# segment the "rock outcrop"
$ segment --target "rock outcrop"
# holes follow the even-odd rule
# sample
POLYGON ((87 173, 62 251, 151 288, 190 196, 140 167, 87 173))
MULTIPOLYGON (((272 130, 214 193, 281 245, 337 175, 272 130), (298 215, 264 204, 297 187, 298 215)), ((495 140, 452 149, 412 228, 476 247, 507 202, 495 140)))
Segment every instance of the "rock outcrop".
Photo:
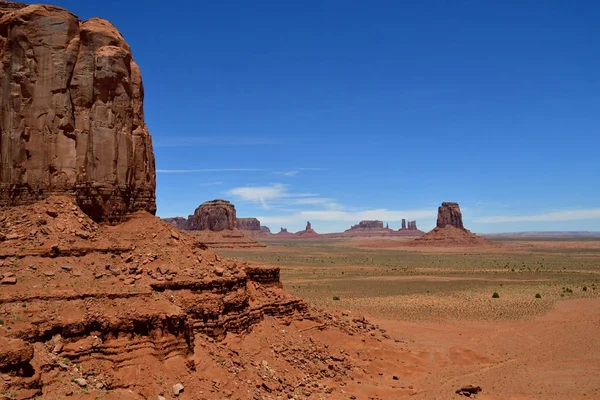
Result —
POLYGON ((294 235, 294 234, 288 231, 287 228, 285 228, 281 227, 279 232, 276 234, 274 235, 281 237, 293 237, 294 235))
POLYGON ((130 47, 116 28, 107 21, 97 18, 82 22, 73 14, 59 7, 0 2, 0 119, 0 206, 29 204, 52 195, 67 195, 74 198, 83 211, 95 220, 117 220, 125 214, 139 210, 155 213, 155 164, 150 135, 144 121, 143 104, 144 93, 140 69, 133 60, 130 47))
POLYGON ((402 225, 399 231, 416 231, 418 230, 416 222, 416 220, 414 221, 408 221, 408 224, 406 220, 407 219, 402 219, 402 225))
POLYGON ((231 202, 224 200, 218 199, 216 200, 208 201, 202 204, 195 210, 194 214, 188 217, 189 230, 207 230, 212 231, 233 230, 236 226, 236 212, 235 207, 231 202))
POLYGON ((425 235, 415 240, 412 244, 419 245, 426 245, 448 247, 481 246, 491 245, 492 243, 486 239, 476 235, 464 228, 461 211, 458 203, 452 202, 444 202, 438 209, 437 226, 425 235))
POLYGON ((447 226, 452 226, 459 229, 464 229, 461 210, 457 202, 443 202, 441 206, 438 208, 437 227, 439 228, 443 228, 447 226))
POLYGON ((384 221, 376 220, 364 220, 359 222, 359 224, 355 225, 354 225, 348 230, 367 229, 384 229, 383 222, 384 221))
POLYGON ((241 230, 252 231, 261 231, 261 227, 260 222, 258 219, 254 218, 237 218, 236 223, 236 225, 237 229, 241 230))
POLYGON ((295 233, 296 236, 305 238, 312 237, 316 237, 320 236, 317 232, 313 230, 310 221, 307 221, 307 223, 305 229, 301 231, 295 233))
POLYGON ((269 227, 265 226, 260 225, 262 226, 260 226, 260 231, 264 234, 270 234, 272 233, 269 227))

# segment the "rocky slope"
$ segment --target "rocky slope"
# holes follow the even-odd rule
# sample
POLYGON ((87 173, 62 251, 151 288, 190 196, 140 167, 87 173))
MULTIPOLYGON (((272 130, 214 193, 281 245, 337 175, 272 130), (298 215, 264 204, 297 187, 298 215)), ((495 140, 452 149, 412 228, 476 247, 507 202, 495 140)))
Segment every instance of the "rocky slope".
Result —
POLYGON ((131 49, 117 29, 107 21, 97 18, 81 22, 75 15, 59 7, 40 5, 30 5, 0 1, 0 117, 0 205, 30 204, 40 199, 57 194, 72 196, 85 213, 97 221, 119 219, 123 214, 139 210, 155 213, 155 164, 150 135, 144 121, 143 106, 144 91, 139 66, 133 61, 131 49))
POLYGON ((22 399, 65 389, 55 381, 58 376, 86 379, 97 389, 129 388, 126 371, 134 365, 152 362, 165 362, 175 357, 193 357, 197 340, 221 340, 229 333, 246 332, 268 315, 276 317, 310 318, 302 301, 289 295, 280 288, 278 268, 259 268, 225 260, 216 253, 196 247, 194 238, 171 227, 148 213, 139 212, 130 216, 128 221, 115 226, 99 226, 67 197, 52 197, 34 204, 3 209, 0 221, 0 288, 0 343, 10 344, 17 352, 0 353, 0 392, 10 390, 22 399), (74 371, 69 365, 85 366, 85 370, 96 371, 92 379, 81 370, 74 371))

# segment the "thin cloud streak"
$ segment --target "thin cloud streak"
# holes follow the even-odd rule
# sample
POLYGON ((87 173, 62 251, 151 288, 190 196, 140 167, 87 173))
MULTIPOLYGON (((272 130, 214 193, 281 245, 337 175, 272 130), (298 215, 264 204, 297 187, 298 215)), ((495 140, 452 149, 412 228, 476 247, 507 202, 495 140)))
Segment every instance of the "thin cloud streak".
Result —
POLYGON ((158 173, 196 173, 217 172, 260 172, 265 171, 264 169, 246 168, 223 168, 219 169, 159 169, 155 171, 158 173))
POLYGON ((216 136, 200 137, 170 137, 164 140, 154 140, 153 147, 164 148, 189 147, 207 146, 205 147, 239 146, 250 146, 273 145, 279 145, 285 143, 281 141, 269 138, 254 138, 232 137, 224 137, 214 135, 216 136))
POLYGON ((404 219, 421 219, 434 218, 437 214, 437 210, 398 210, 376 209, 366 210, 353 212, 338 210, 330 210, 302 211, 294 214, 256 217, 264 224, 297 223, 308 220, 313 221, 344 222, 357 223, 362 220, 381 220, 387 222, 398 222, 404 219))
POLYGON ((600 219, 600 209, 588 209, 584 210, 568 210, 544 213, 540 214, 520 216, 492 216, 475 219, 474 221, 478 223, 499 223, 522 222, 547 222, 570 221, 596 219, 600 219))

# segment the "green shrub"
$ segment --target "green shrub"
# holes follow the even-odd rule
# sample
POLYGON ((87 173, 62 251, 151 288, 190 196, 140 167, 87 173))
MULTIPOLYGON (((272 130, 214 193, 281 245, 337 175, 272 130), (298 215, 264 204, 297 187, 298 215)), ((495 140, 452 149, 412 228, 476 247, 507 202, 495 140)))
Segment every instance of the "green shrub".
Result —
POLYGON ((338 296, 333 296, 333 300, 335 301, 339 301, 340 299, 340 297, 338 296))
POLYGON ((494 292, 492 296, 492 298, 498 298, 500 297, 498 293, 496 292, 494 292))
POLYGON ((587 287, 585 285, 582 289, 583 291, 587 291, 587 287))
POLYGON ((537 293, 535 296, 536 299, 541 299, 542 295, 541 297, 541 294, 537 293))

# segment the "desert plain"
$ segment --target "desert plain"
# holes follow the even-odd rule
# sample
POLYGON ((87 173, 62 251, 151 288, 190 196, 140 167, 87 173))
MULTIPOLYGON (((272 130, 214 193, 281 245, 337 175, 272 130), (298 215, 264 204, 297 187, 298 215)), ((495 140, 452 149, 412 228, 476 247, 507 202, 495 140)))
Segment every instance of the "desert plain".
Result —
POLYGON ((595 239, 492 237, 492 245, 480 247, 413 247, 408 239, 296 240, 262 240, 268 247, 251 249, 223 249, 224 256, 260 265, 272 265, 281 267, 281 280, 286 290, 305 300, 312 306, 338 318, 367 318, 378 326, 376 332, 379 342, 368 349, 369 366, 364 372, 363 382, 353 381, 354 388, 366 398, 399 398, 394 389, 403 387, 410 398, 429 399, 458 398, 453 389, 470 384, 482 387, 479 399, 517 399, 600 398, 600 339, 597 333, 600 326, 600 240, 595 239))

